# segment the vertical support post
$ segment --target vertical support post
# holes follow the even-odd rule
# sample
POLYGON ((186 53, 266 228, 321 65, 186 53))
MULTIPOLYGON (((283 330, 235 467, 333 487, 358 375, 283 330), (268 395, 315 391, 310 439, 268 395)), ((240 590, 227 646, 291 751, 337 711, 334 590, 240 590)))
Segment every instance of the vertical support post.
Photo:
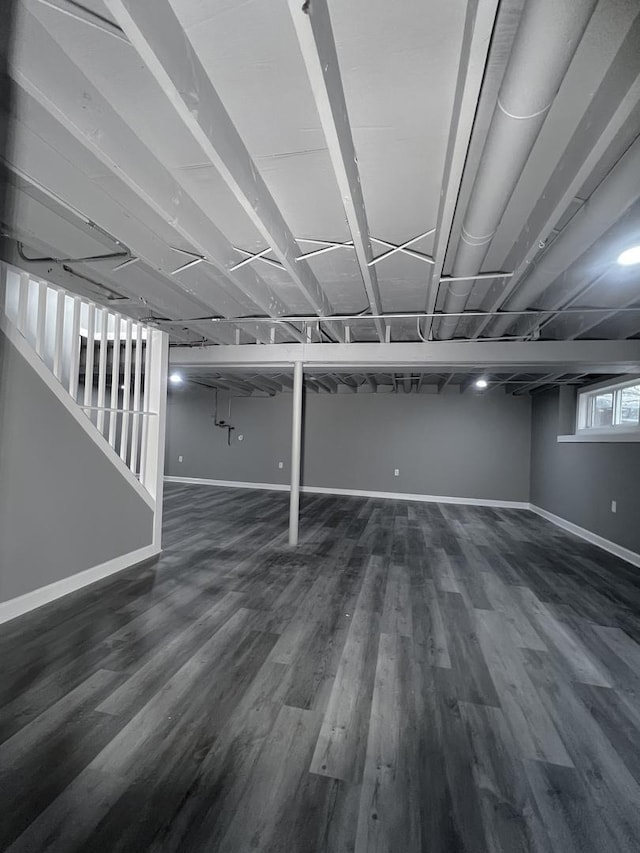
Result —
POLYGON ((147 347, 151 346, 150 367, 149 374, 144 381, 149 384, 148 402, 149 406, 148 425, 148 436, 145 449, 146 453, 143 484, 155 500, 154 525, 154 545, 159 549, 161 544, 165 435, 168 359, 168 334, 148 327, 147 336, 147 347))
POLYGON ((302 401, 303 379, 303 363, 297 360, 294 367, 293 401, 291 447, 291 482, 289 524, 289 545, 295 547, 298 543, 300 476, 301 441, 302 423, 302 401))

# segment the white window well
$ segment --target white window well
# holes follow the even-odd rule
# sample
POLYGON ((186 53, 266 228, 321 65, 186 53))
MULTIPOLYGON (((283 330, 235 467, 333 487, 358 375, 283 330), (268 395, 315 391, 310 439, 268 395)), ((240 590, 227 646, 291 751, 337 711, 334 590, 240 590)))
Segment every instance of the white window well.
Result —
POLYGON ((629 380, 586 388, 579 392, 577 409, 576 438, 584 440, 640 440, 640 377, 629 380))

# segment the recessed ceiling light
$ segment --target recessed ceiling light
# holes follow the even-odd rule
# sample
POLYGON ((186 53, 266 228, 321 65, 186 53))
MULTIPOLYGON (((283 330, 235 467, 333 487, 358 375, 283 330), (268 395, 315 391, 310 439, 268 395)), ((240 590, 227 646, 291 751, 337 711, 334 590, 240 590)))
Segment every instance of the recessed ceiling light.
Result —
POLYGON ((620 265, 628 266, 631 265, 640 264, 640 245, 636 245, 622 252, 619 256, 617 260, 620 265))
POLYGON ((475 385, 476 387, 480 389, 484 389, 488 387, 488 383, 486 379, 480 379, 476 380, 475 385))
POLYGON ((179 384, 183 381, 181 375, 177 373, 174 373, 169 376, 171 384, 179 384))

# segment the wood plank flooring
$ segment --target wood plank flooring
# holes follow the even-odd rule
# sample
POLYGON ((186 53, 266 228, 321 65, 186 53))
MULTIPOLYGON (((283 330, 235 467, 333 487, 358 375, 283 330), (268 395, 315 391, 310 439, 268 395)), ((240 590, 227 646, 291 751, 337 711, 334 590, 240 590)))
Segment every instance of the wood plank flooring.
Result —
POLYGON ((286 547, 287 494, 171 485, 166 488, 164 551, 157 564, 130 571, 0 627, 0 850, 17 851, 195 851, 311 853, 318 851, 469 853, 539 851, 614 853, 640 850, 640 570, 564 533, 528 511, 303 495, 300 548, 286 547))

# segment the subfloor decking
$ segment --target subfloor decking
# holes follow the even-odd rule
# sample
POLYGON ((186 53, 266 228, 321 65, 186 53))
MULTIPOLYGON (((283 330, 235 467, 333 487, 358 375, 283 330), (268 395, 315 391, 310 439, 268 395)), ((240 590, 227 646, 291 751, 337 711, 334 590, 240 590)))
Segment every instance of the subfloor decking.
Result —
POLYGON ((155 567, 138 568, 1 628, 0 848, 15 851, 201 851, 310 853, 321 851, 469 853, 535 851, 639 851, 640 845, 640 571, 523 511, 303 495, 300 549, 286 548, 287 494, 170 485, 166 493, 164 554, 155 567))

